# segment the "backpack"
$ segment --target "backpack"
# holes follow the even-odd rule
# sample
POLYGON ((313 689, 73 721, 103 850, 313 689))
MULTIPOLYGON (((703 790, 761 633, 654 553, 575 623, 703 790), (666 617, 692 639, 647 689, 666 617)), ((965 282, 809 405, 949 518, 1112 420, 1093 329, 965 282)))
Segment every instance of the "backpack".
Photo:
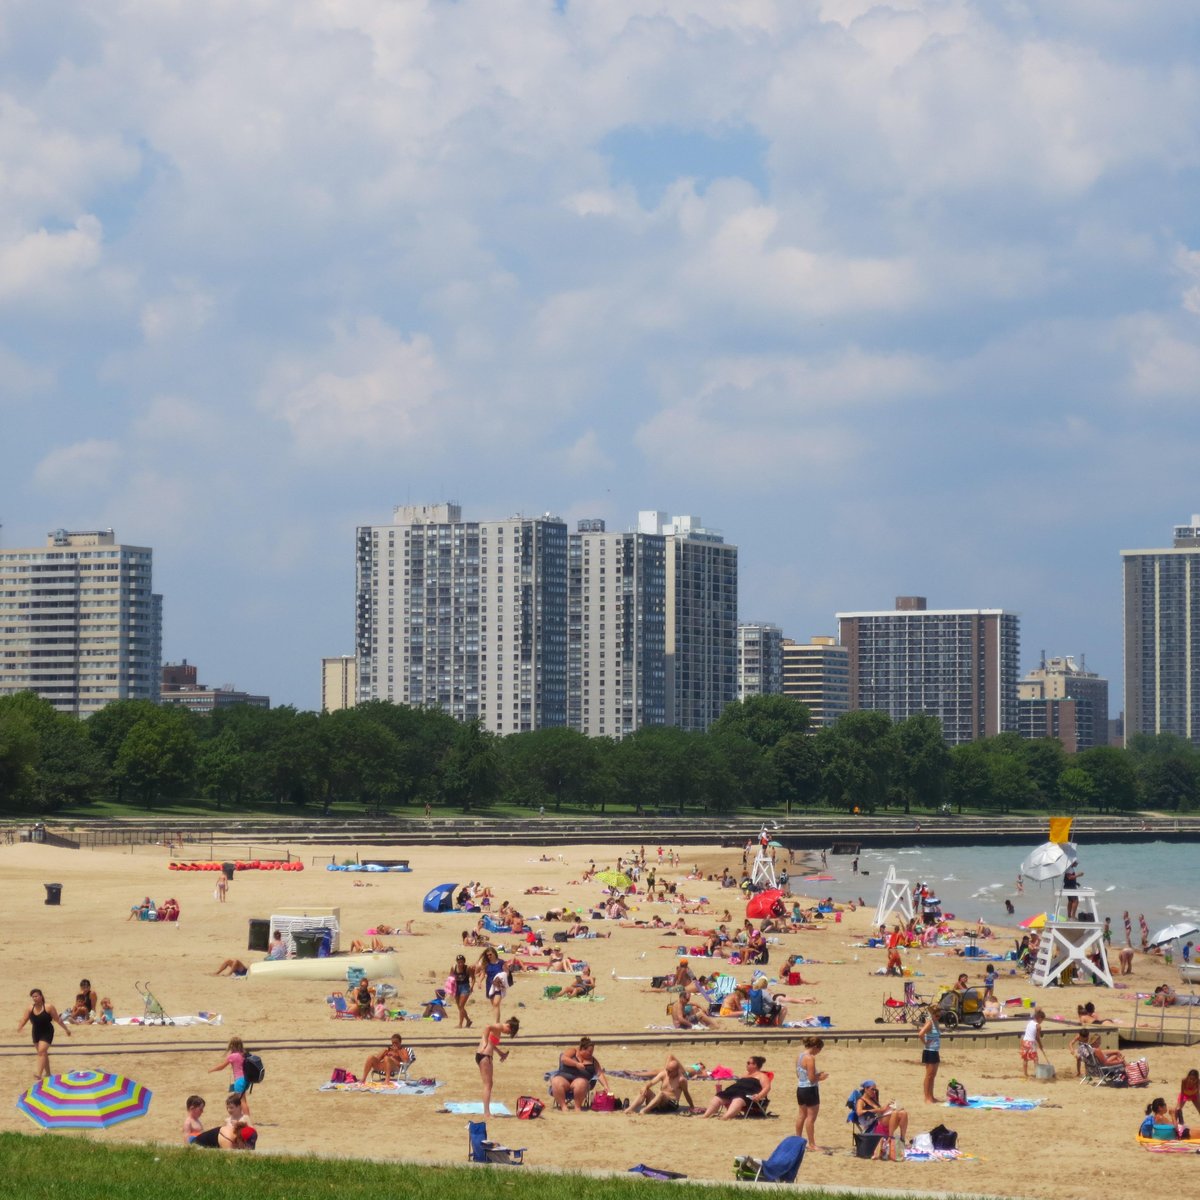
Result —
POLYGON ((951 1079, 947 1087, 946 1099, 951 1106, 966 1107, 968 1102, 966 1088, 955 1079, 951 1079))
POLYGON ((940 1124, 930 1131, 930 1136, 934 1150, 953 1150, 957 1148, 957 1133, 940 1124))
POLYGON ((544 1103, 533 1096, 519 1096, 516 1103, 516 1114, 518 1118, 528 1120, 537 1118, 544 1110, 544 1103))
POLYGON ((243 1073, 248 1085, 252 1085, 262 1082, 265 1078, 265 1067, 260 1056, 256 1053, 248 1052, 244 1055, 243 1068, 243 1073))

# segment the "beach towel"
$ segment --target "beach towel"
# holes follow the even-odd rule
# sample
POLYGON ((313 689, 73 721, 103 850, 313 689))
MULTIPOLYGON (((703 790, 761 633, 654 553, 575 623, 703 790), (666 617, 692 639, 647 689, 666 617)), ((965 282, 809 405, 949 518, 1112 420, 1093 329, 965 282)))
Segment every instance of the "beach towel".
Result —
MULTIPOLYGON (((481 1115, 483 1111, 482 1101, 457 1102, 448 1101, 443 1104, 442 1111, 462 1115, 481 1115)), ((512 1116, 511 1110, 504 1103, 493 1101, 491 1105, 491 1116, 512 1116)))
POLYGON ((1163 1141, 1138 1135, 1136 1139, 1139 1145, 1145 1150, 1156 1153, 1193 1154, 1200 1154, 1200 1135, 1186 1139, 1163 1141))
POLYGON ((967 1154, 960 1150, 946 1150, 918 1151, 910 1148, 906 1150, 904 1162, 963 1161, 967 1160, 978 1161, 976 1156, 967 1154))
MULTIPOLYGON (((1040 1106, 1042 1102, 1040 1099, 1028 1099, 998 1096, 968 1096, 966 1107, 976 1109, 1000 1110, 1005 1111, 1030 1111, 1040 1106)), ((947 1103, 942 1106, 952 1106, 947 1103)))
POLYGON ((650 1179, 661 1180, 685 1179, 688 1175, 663 1169, 649 1167, 645 1164, 637 1164, 636 1166, 629 1168, 629 1173, 636 1173, 650 1179))
POLYGON ((117 1026, 143 1026, 150 1025, 157 1027, 164 1025, 183 1026, 219 1026, 223 1024, 222 1014, 203 1013, 174 1016, 167 1016, 149 1021, 139 1016, 117 1018, 112 1022, 117 1026))
POLYGON ((390 1083, 373 1082, 326 1082, 316 1090, 391 1096, 415 1096, 432 1094, 444 1084, 433 1079, 423 1079, 414 1081, 395 1080, 390 1083))

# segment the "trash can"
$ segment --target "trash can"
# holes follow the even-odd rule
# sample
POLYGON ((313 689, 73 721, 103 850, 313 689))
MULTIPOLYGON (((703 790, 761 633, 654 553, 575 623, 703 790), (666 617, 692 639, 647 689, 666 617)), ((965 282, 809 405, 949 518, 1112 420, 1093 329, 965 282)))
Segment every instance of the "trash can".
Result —
POLYGON ((221 868, 227 880, 231 882, 234 878, 235 870, 235 864, 232 862, 222 862, 221 868))
POLYGON ((299 959, 316 958, 324 936, 324 929, 301 931, 294 932, 292 936, 295 947, 295 957, 299 959))
POLYGON ((249 920, 248 951, 265 952, 269 951, 270 929, 270 920, 253 918, 249 920))
POLYGON ((44 902, 47 905, 60 905, 61 901, 62 883, 48 883, 44 885, 46 892, 46 898, 44 902))

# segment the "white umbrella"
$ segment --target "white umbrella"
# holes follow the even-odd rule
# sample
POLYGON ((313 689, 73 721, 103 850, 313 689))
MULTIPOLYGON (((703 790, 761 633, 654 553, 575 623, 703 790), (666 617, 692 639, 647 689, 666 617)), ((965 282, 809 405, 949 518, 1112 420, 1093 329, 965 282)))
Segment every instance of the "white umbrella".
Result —
POLYGON ((1021 864, 1020 874, 1033 880, 1042 881, 1061 877, 1075 859, 1075 847, 1069 843, 1046 842, 1031 852, 1021 864))
POLYGON ((1149 946, 1156 946, 1171 942, 1200 932, 1200 927, 1191 923, 1179 923, 1167 926, 1156 933, 1149 941, 1149 946))

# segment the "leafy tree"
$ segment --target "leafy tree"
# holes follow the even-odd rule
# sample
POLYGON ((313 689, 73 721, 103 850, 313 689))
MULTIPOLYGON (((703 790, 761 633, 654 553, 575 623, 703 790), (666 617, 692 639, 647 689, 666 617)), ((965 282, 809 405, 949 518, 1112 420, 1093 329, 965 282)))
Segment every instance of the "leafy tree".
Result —
POLYGON ((615 745, 612 757, 613 776, 622 801, 633 806, 639 813, 664 808, 681 810, 695 794, 693 783, 693 747, 707 735, 690 734, 673 727, 648 727, 635 733, 615 745))
POLYGON ((779 695, 761 695, 727 704, 708 732, 717 737, 736 734, 764 749, 769 749, 789 734, 805 734, 811 726, 811 716, 807 707, 792 698, 779 695))
POLYGON ((1076 755, 1074 765, 1083 770, 1090 776, 1093 785, 1095 802, 1104 810, 1130 811, 1136 808, 1139 802, 1139 790, 1136 773, 1129 755, 1114 747, 1102 746, 1088 749, 1076 755))
POLYGON ((989 800, 991 781, 988 754, 979 741, 960 745, 952 749, 947 782, 947 797, 961 815, 966 808, 976 809, 985 806, 989 800))
POLYGON ((190 713, 178 706, 161 707, 149 705, 125 736, 114 764, 113 776, 122 792, 142 799, 150 809, 157 800, 180 793, 193 779, 197 741, 190 713))
POLYGON ((818 736, 824 761, 824 779, 826 796, 833 806, 872 812, 885 804, 897 759, 897 744, 894 726, 889 716, 880 711, 862 710, 846 713, 818 736))
POLYGON ((806 734, 792 733, 784 736, 768 752, 777 783, 778 798, 785 803, 789 816, 793 806, 803 807, 813 804, 819 797, 822 785, 822 766, 816 738, 806 734))
POLYGON ((14 698, 0 698, 0 810, 12 813, 23 811, 34 799, 37 778, 38 738, 29 716, 7 701, 14 698))
POLYGON ((1058 780, 1059 801, 1071 812, 1076 812, 1094 803, 1096 790, 1091 775, 1079 765, 1072 765, 1064 769, 1058 780))
POLYGON ((1060 741, 1053 738, 1020 739, 1028 772, 1036 795, 1036 800, 1045 812, 1053 812, 1060 800, 1060 778, 1067 765, 1067 756, 1060 741))
POLYGON ((897 758, 894 774, 894 785, 907 814, 915 802, 935 810, 943 803, 950 766, 950 751, 946 744, 940 720, 931 714, 915 714, 896 725, 897 758))
POLYGON ((500 779, 500 764, 495 735, 485 730, 479 721, 460 724, 458 736, 448 752, 442 766, 441 775, 443 796, 448 803, 461 805, 463 811, 468 812, 473 807, 486 806, 498 794, 500 779))

